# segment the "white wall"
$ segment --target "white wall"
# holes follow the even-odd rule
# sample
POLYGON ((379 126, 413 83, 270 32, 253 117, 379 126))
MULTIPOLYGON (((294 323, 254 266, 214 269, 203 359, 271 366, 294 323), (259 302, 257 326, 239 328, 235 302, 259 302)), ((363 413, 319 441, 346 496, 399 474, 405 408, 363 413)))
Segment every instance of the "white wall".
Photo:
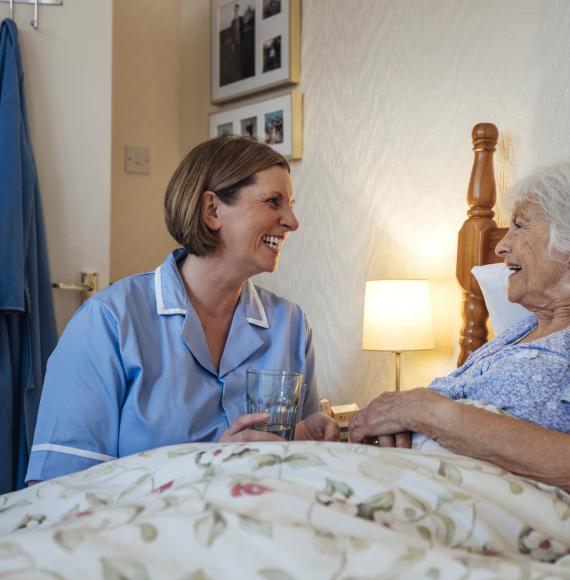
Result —
MULTIPOLYGON (((31 137, 38 171, 47 237, 52 280, 79 282, 80 271, 99 271, 102 285, 106 285, 109 278, 111 143, 111 91, 112 7, 111 0, 72 0, 59 7, 39 7, 39 29, 35 32, 29 24, 34 9, 30 6, 15 4, 15 20, 18 27, 22 53, 31 137)), ((79 304, 79 294, 55 291, 54 296, 59 330, 79 304)), ((7 17, 9 12, 7 4, 0 6, 0 17, 7 17)))
POLYGON ((364 282, 370 278, 426 277, 432 282, 437 351, 402 354, 402 386, 425 385, 433 376, 453 370, 457 354, 460 294, 455 279, 456 236, 466 212, 465 192, 472 162, 470 132, 473 125, 484 120, 496 123, 502 135, 495 168, 501 188, 537 165, 570 157, 570 35, 570 3, 564 0, 541 1, 505 0, 306 0, 303 4, 301 91, 305 94, 304 158, 292 168, 302 229, 288 240, 278 274, 263 277, 264 285, 302 304, 314 324, 321 390, 336 401, 356 400, 361 403, 393 384, 393 355, 360 350, 364 282))
MULTIPOLYGON (((470 132, 476 122, 496 122, 502 134, 494 162, 500 191, 535 166, 570 156, 570 110, 567 103, 570 92, 570 3, 565 0, 304 0, 302 15, 302 81, 299 88, 304 92, 304 157, 291 168, 301 229, 287 240, 278 273, 259 277, 261 284, 301 304, 312 320, 317 350, 317 365, 322 393, 336 402, 364 402, 394 384, 394 357, 389 353, 362 352, 360 345, 365 280, 379 278, 428 278, 431 282, 437 348, 433 351, 402 354, 402 387, 427 384, 433 377, 453 370, 458 353, 460 291, 455 279, 456 238, 466 212, 465 194, 472 163, 470 132)), ((181 143, 184 151, 207 137, 206 113, 214 109, 209 102, 209 0, 181 0, 182 97, 181 104, 181 143)))

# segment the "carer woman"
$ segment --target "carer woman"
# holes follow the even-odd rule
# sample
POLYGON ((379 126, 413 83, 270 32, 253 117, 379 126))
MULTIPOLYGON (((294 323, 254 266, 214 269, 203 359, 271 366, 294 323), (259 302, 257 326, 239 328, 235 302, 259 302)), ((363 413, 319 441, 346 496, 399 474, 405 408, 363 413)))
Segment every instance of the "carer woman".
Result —
POLYGON ((180 246, 153 272, 132 276, 118 282, 89 299, 69 322, 48 364, 26 481, 44 480, 90 467, 95 464, 159 446, 188 442, 275 440, 278 436, 250 428, 268 419, 264 414, 245 415, 245 371, 249 368, 282 369, 303 373, 307 387, 302 422, 296 428, 295 438, 338 439, 338 424, 318 410, 319 399, 315 377, 312 332, 307 318, 298 306, 256 286, 249 279, 257 273, 275 271, 286 237, 300 226, 293 212, 294 200, 288 162, 282 155, 263 143, 244 137, 219 137, 195 147, 183 160, 168 185, 164 204, 168 230, 180 246))

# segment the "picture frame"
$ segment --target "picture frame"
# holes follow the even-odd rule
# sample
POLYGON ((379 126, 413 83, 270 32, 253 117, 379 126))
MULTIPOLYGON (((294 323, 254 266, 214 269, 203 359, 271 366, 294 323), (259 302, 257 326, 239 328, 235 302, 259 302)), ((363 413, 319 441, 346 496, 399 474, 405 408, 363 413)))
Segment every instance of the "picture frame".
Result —
POLYGON ((298 83, 300 79, 300 56, 301 0, 211 0, 211 70, 212 92, 211 99, 213 103, 220 103, 258 92, 285 85, 298 83))
POLYGON ((292 160, 301 159, 303 150, 302 127, 302 104, 303 96, 301 92, 294 90, 280 96, 265 99, 238 107, 210 114, 209 119, 209 137, 214 137, 226 134, 241 135, 249 135, 267 143, 286 157, 292 160))

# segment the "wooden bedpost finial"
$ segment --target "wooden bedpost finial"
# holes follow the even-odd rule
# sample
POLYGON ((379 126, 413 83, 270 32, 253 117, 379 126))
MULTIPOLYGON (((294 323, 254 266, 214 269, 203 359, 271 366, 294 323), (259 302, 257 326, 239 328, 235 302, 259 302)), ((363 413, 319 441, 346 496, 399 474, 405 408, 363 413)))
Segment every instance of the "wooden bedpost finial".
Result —
POLYGON ((475 125, 472 131, 472 139, 475 150, 479 149, 484 150, 495 151, 495 147, 498 140, 499 133, 497 127, 491 123, 480 123, 475 125))
POLYGON ((480 289, 470 271, 473 266, 485 263, 485 240, 489 232, 496 230, 493 207, 496 201, 496 189, 493 165, 493 157, 499 134, 497 127, 491 123, 479 123, 472 129, 474 160, 467 195, 467 199, 469 208, 467 212, 468 217, 459 233, 457 269, 457 278, 463 290, 463 301, 462 308, 463 322, 460 335, 461 353, 457 364, 462 364, 468 355, 488 340, 486 326, 487 312, 480 289))
POLYGON ((472 130, 473 149, 475 157, 468 189, 467 199, 469 207, 468 216, 474 218, 494 218, 493 208, 496 201, 496 190, 493 163, 493 155, 495 151, 498 138, 498 129, 493 123, 479 123, 472 130))

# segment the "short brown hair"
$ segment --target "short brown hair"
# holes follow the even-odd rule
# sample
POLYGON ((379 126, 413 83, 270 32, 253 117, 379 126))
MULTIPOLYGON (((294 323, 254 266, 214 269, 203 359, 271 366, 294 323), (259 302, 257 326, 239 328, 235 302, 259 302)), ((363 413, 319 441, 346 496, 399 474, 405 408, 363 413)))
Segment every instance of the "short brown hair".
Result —
POLYGON ((222 136, 204 142, 192 149, 181 162, 169 182, 165 197, 165 217, 168 230, 174 239, 185 248, 188 253, 198 256, 204 256, 214 251, 218 244, 216 233, 211 231, 204 222, 202 214, 202 194, 207 191, 213 191, 225 204, 232 205, 236 201, 242 188, 255 182, 255 175, 259 172, 277 165, 290 172, 290 168, 286 158, 269 146, 252 137, 230 136, 222 136))

